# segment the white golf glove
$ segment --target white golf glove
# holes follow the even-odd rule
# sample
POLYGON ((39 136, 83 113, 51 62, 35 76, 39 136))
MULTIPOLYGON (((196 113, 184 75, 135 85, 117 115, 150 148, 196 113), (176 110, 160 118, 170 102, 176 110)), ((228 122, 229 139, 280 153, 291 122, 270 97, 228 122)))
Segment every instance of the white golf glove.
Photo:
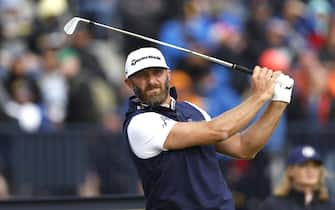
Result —
POLYGON ((283 74, 280 74, 276 82, 274 90, 274 94, 272 98, 272 101, 280 101, 288 103, 290 103, 291 99, 291 96, 294 84, 294 80, 287 75, 283 74))

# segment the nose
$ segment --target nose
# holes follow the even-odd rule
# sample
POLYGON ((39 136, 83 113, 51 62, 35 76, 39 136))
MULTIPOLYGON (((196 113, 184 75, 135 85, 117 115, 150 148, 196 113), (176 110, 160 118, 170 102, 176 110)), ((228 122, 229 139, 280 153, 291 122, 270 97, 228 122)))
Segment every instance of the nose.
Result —
POLYGON ((148 78, 146 78, 148 83, 151 84, 156 84, 157 82, 157 76, 153 73, 155 72, 150 71, 149 73, 148 71, 147 77, 148 78))

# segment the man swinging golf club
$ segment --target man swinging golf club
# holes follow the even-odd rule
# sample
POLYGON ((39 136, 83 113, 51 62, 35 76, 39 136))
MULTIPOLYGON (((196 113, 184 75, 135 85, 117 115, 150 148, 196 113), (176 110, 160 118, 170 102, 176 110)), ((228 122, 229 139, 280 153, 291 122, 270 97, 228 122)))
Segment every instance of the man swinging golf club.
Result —
POLYGON ((283 113, 290 101, 294 81, 290 77, 279 72, 274 72, 269 69, 256 66, 253 71, 251 82, 252 94, 239 105, 215 118, 211 119, 205 111, 188 102, 177 102, 174 88, 170 88, 170 75, 169 68, 161 52, 155 48, 141 48, 130 53, 127 58, 125 68, 126 84, 134 91, 135 95, 129 99, 129 109, 126 115, 123 131, 126 138, 134 161, 143 185, 147 210, 234 210, 232 195, 222 175, 216 156, 216 152, 242 159, 252 159, 267 142, 283 113), (243 130, 267 101, 269 103, 265 112, 259 120, 243 130))

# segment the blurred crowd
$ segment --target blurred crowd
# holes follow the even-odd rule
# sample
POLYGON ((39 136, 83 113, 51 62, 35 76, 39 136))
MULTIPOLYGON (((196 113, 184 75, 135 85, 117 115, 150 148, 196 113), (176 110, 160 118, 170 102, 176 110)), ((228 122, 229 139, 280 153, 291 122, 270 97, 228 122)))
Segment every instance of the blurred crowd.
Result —
MULTIPOLYGON (((235 191, 236 201, 241 210, 248 203, 258 202, 250 196, 264 197, 275 183, 285 149, 289 144, 286 136, 290 123, 302 122, 314 129, 321 129, 335 120, 335 2, 330 0, 140 0, 0 0, 0 123, 15 123, 26 132, 56 132, 74 124, 98 124, 113 132, 120 132, 127 99, 131 92, 123 84, 124 59, 128 52, 139 47, 154 45, 151 43, 87 24, 80 24, 73 36, 67 36, 63 30, 64 24, 74 16, 84 17, 105 24, 121 28, 251 68, 259 65, 284 72, 294 78, 295 82, 294 96, 285 116, 282 120, 266 148, 252 161, 231 160, 226 157, 221 157, 224 172, 235 191)), ((248 75, 230 70, 202 59, 167 47, 157 46, 162 50, 172 71, 172 83, 177 87, 179 100, 188 100, 206 109, 213 117, 239 104, 249 91, 248 75)), ((329 160, 334 162, 335 156, 334 152, 329 160)))

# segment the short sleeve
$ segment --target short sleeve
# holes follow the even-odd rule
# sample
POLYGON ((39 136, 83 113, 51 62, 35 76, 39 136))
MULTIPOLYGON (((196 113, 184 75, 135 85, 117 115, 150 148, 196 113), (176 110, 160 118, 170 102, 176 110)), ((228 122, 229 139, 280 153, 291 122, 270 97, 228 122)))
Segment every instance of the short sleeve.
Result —
POLYGON ((135 155, 140 158, 145 159, 153 157, 157 155, 166 149, 163 148, 164 143, 168 135, 172 128, 177 122, 177 121, 171 119, 163 115, 153 112, 147 112, 142 114, 137 115, 131 119, 127 129, 128 137, 131 148, 135 155))

